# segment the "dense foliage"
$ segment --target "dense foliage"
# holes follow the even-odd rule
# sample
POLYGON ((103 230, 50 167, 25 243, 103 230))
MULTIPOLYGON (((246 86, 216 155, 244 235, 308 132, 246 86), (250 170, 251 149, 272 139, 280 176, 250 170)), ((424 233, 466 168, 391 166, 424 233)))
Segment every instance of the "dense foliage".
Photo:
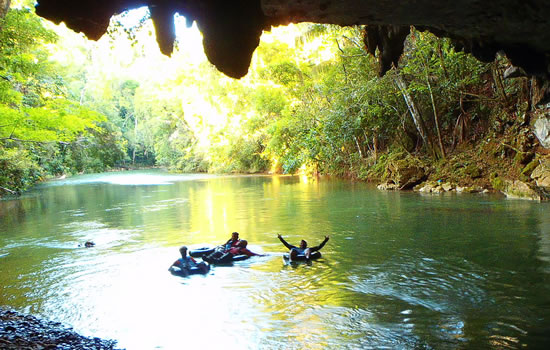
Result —
MULTIPOLYGON (((382 78, 377 76, 376 58, 368 55, 362 39, 362 29, 306 24, 274 29, 273 33, 264 34, 262 43, 256 52, 248 75, 240 80, 229 79, 218 72, 200 54, 184 50, 187 38, 179 36, 178 49, 169 59, 159 53, 146 9, 114 19, 107 35, 98 42, 91 42, 61 26, 54 26, 41 20, 30 9, 12 9, 0 24, 0 184, 5 190, 20 191, 44 176, 104 170, 118 166, 163 166, 177 171, 319 173, 368 179, 382 176, 386 162, 397 154, 414 153, 437 161, 444 158, 460 144, 479 137, 489 129, 491 111, 507 108, 520 100, 509 98, 521 92, 522 82, 502 82, 501 57, 493 64, 484 64, 453 48, 449 41, 416 30, 409 36, 399 69, 393 69, 382 78)), ((182 25, 184 18, 175 18, 182 25)))
POLYGON ((55 43, 57 36, 55 32, 46 28, 41 20, 29 9, 11 9, 0 23, 0 165, 0 186, 4 192, 14 193, 26 188, 44 176, 86 171, 100 171, 114 165, 120 158, 122 145, 110 128, 111 124, 103 115, 69 98, 64 80, 55 64, 48 60, 49 52, 46 45, 55 43))

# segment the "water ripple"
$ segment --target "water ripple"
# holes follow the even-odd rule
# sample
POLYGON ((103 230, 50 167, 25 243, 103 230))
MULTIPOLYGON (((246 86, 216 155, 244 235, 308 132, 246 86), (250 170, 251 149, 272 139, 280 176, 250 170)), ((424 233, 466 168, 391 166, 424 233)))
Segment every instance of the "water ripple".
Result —
POLYGON ((415 258, 404 252, 397 257, 379 266, 369 266, 364 273, 360 273, 350 276, 352 290, 363 293, 390 297, 402 300, 411 305, 419 305, 434 311, 450 313, 482 306, 494 302, 492 298, 488 296, 485 290, 486 281, 481 269, 463 260, 459 261, 448 260, 440 261, 429 258, 415 258))

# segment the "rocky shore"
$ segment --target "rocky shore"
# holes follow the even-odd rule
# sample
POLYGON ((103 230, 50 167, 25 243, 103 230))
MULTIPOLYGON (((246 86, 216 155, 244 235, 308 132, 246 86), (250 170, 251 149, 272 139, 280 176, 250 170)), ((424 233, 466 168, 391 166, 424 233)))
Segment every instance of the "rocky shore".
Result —
POLYGON ((445 155, 436 159, 410 150, 392 153, 385 156, 379 167, 384 170, 378 180, 380 190, 412 190, 427 194, 440 194, 449 192, 460 193, 500 193, 507 198, 524 199, 538 201, 550 201, 550 103, 529 112, 511 109, 505 110, 494 109, 491 119, 491 126, 481 131, 467 142, 462 142, 447 148, 445 155))
POLYGON ((71 329, 60 323, 40 319, 31 315, 22 314, 12 310, 0 307, 0 349, 4 349, 8 350, 15 349, 44 350, 48 349, 71 350, 110 350, 115 349, 116 342, 112 340, 105 340, 98 338, 91 338, 80 335, 71 329))

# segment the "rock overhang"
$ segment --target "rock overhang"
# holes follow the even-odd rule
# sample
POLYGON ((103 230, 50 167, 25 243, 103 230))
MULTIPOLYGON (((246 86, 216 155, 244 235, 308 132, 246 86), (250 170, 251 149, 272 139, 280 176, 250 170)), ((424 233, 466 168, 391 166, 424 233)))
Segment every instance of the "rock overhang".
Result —
POLYGON ((129 9, 148 6, 156 29, 157 41, 162 52, 168 55, 172 52, 175 38, 173 17, 175 13, 185 16, 188 22, 195 21, 202 33, 205 52, 211 63, 228 76, 239 78, 246 75, 252 55, 258 45, 262 32, 276 26, 290 23, 309 22, 346 26, 353 25, 366 25, 365 42, 369 51, 374 53, 378 48, 382 74, 397 62, 402 51, 403 41, 410 27, 414 26, 420 30, 428 30, 441 37, 449 37, 457 47, 471 53, 482 61, 492 61, 497 52, 504 52, 514 65, 521 67, 530 75, 548 79, 550 72, 550 2, 546 0, 464 0, 444 1, 422 0, 302 0, 298 1, 282 0, 49 0, 38 0, 37 14, 56 23, 65 22, 69 28, 85 34, 91 39, 97 40, 106 32, 111 16, 129 9))

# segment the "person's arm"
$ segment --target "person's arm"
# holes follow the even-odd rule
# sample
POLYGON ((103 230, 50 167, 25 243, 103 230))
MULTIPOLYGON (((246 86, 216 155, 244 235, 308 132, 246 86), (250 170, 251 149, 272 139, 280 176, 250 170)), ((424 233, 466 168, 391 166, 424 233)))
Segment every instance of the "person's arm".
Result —
POLYGON ((325 236, 325 238, 321 244, 315 247, 310 248, 311 253, 312 252, 317 251, 323 248, 326 243, 328 242, 329 238, 329 236, 325 236))
POLYGON ((248 257, 253 256, 258 256, 260 255, 253 252, 246 248, 241 248, 239 253, 245 255, 250 256, 248 257))
POLYGON ((289 250, 295 248, 296 248, 296 247, 287 243, 279 233, 277 236, 281 242, 282 242, 284 246, 288 248, 289 250))

